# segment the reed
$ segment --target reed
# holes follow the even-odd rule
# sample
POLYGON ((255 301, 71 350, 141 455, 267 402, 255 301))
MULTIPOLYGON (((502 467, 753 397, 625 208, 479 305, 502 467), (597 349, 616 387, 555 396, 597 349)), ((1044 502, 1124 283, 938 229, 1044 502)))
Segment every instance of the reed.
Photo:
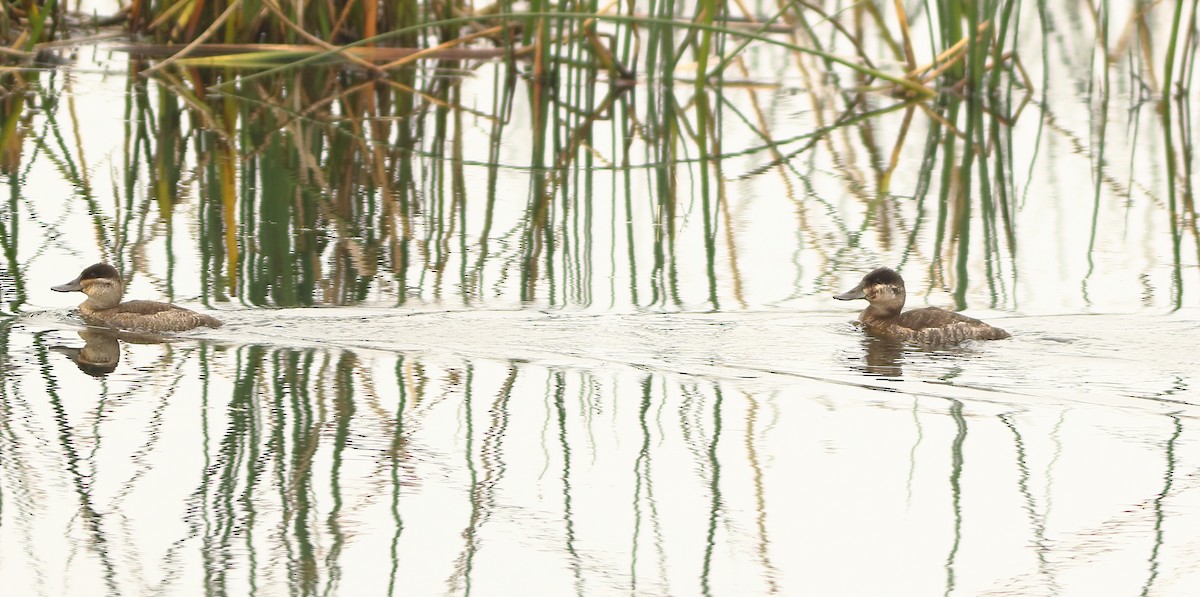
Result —
MULTIPOLYGON (((283 305, 363 302, 383 289, 399 303, 416 296, 478 302, 490 294, 516 292, 520 300, 588 304, 602 275, 609 285, 626 284, 633 304, 667 306, 744 304, 732 182, 773 173, 796 212, 796 234, 815 238, 814 214, 831 209, 831 199, 806 191, 820 161, 846 165, 846 195, 863 207, 861 222, 832 221, 847 246, 857 246, 863 232, 876 228, 881 249, 927 262, 933 280, 951 285, 959 305, 965 307, 968 265, 981 257, 997 303, 1016 273, 1018 178, 1012 127, 1041 86, 1024 73, 1021 38, 1049 41, 1044 7, 1026 15, 1017 1, 906 3, 857 3, 837 12, 828 3, 795 2, 756 16, 731 3, 655 1, 640 14, 632 4, 534 3, 523 13, 504 3, 487 7, 409 4, 135 1, 125 13, 127 27, 165 44, 131 46, 130 74, 153 77, 153 87, 132 89, 127 182, 121 213, 148 213, 151 204, 136 205, 132 188, 143 176, 152 182, 153 206, 168 221, 176 206, 194 195, 200 210, 202 255, 215 285, 209 299, 283 305), (744 56, 753 51, 778 55, 801 80, 814 129, 799 135, 779 135, 757 89, 776 84, 750 69, 744 56), (463 75, 493 76, 490 106, 463 94, 463 75), (897 190, 894 177, 905 153, 923 156, 914 182, 897 190), (619 274, 598 272, 595 239, 607 235, 608 262, 625 262, 619 274), (516 197, 500 181, 515 171, 528 172, 527 187, 516 197), (471 124, 487 132, 485 158, 471 151, 471 124), (689 295, 680 282, 696 273, 705 281, 700 297, 689 295), (595 197, 599 175, 613 191, 605 201, 595 197), (483 186, 472 190, 470 170, 483 166, 483 186), (730 137, 754 138, 757 145, 730 148, 730 137), (528 115, 529 128, 510 126, 514 113, 528 115), (512 162, 511 144, 519 143, 525 155, 512 162), (629 196, 644 184, 649 197, 629 196)), ((1190 135, 1167 107, 1162 126, 1184 139, 1184 154, 1168 156, 1173 180, 1190 171, 1190 135)), ((1183 56, 1184 69, 1166 68, 1161 80, 1181 86, 1189 79, 1197 44, 1190 35, 1168 54, 1183 56)), ((1178 246, 1194 208, 1189 182, 1181 198, 1167 197, 1178 246)), ((116 257, 145 241, 130 220, 104 242, 116 257)), ((8 96, 0 142, 18 138, 21 99, 8 96)), ((1100 12, 1096 53, 1111 54, 1107 12, 1100 12)), ((86 171, 65 161, 63 170, 86 187, 86 171)), ((39 37, 65 32, 43 17, 39 37)), ((821 260, 839 260, 838 250, 818 245, 821 260)), ((1098 172, 1092 213, 1099 209, 1101 176, 1098 172)), ((1190 31, 1179 8, 1174 31, 1190 31)), ((1107 94, 1109 67, 1097 78, 1107 94)))

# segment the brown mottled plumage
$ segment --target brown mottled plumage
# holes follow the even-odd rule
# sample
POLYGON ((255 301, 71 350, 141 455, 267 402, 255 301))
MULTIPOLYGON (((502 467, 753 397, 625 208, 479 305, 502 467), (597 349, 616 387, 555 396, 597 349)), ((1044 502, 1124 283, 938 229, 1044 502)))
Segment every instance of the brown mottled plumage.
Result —
POLYGON ((63 292, 81 291, 88 297, 79 307, 80 314, 87 323, 129 330, 157 332, 170 331, 183 331, 202 326, 217 328, 223 323, 211 316, 166 303, 142 300, 121 302, 123 295, 123 283, 117 270, 108 264, 98 263, 87 268, 73 281, 51 288, 56 291, 63 292))
POLYGON ((989 340, 1009 338, 1010 334, 1002 329, 991 326, 979 320, 953 312, 934 307, 923 308, 902 312, 906 296, 904 282, 898 273, 888 268, 879 268, 866 275, 860 284, 850 291, 833 297, 840 300, 866 299, 869 305, 858 318, 868 331, 885 337, 931 345, 948 345, 970 339, 989 340))

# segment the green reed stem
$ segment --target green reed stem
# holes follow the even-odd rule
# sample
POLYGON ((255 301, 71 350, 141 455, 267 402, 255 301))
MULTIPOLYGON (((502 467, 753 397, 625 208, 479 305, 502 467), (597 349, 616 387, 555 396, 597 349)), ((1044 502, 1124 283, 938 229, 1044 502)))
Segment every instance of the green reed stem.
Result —
MULTIPOLYGON (((1085 301, 1090 302, 1086 284, 1095 269, 1094 248, 1098 224, 1104 167, 1110 90, 1110 70, 1107 66, 1107 55, 1109 44, 1109 21, 1110 11, 1108 2, 1105 0, 1101 3, 1099 25, 1099 41, 1093 45, 1092 64, 1096 63, 1096 52, 1102 53, 1104 66, 1102 75, 1103 81, 1100 97, 1099 115, 1093 114, 1092 128, 1096 131, 1096 154, 1093 164, 1093 206, 1087 252, 1088 269, 1085 275, 1082 291, 1085 301)), ((1089 91, 1094 91, 1094 77, 1089 77, 1089 91)))
POLYGON ((1172 240, 1173 274, 1173 297, 1176 310, 1181 308, 1183 288, 1181 262, 1181 234, 1178 215, 1176 185, 1177 181, 1176 162, 1172 130, 1171 91, 1174 86, 1174 69, 1177 40, 1182 21, 1182 11, 1183 1, 1175 2, 1171 32, 1165 56, 1162 90, 1163 96, 1160 100, 1159 110, 1163 129, 1163 146, 1166 156, 1169 223, 1172 240))

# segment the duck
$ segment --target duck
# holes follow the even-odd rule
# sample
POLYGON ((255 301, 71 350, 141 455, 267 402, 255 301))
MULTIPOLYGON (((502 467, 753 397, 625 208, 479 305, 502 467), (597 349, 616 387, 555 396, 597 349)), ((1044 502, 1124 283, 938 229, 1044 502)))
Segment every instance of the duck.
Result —
POLYGON ((968 340, 997 340, 1011 337, 1008 332, 979 320, 954 312, 935 307, 920 308, 902 312, 906 297, 905 285, 901 276, 893 269, 882 267, 869 272, 857 286, 846 292, 832 296, 838 300, 866 299, 869 305, 860 315, 859 320, 869 333, 880 337, 932 346, 942 346, 955 344, 968 340))
POLYGON ((137 300, 122 302, 124 287, 120 274, 114 267, 106 263, 97 263, 86 268, 74 280, 51 288, 58 292, 83 292, 88 298, 78 306, 80 314, 86 323, 120 329, 145 332, 173 332, 190 330, 203 326, 218 328, 222 326, 222 322, 214 317, 164 302, 137 300))

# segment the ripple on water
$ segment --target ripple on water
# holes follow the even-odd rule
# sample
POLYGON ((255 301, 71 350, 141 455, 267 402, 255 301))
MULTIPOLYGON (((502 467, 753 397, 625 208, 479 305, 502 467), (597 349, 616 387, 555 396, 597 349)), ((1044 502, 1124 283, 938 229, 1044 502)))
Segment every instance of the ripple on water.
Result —
POLYGON ((1198 359, 1188 340, 1195 337, 1197 313, 1184 312, 1166 316, 1110 315, 991 318, 1014 333, 1010 340, 970 341, 954 347, 932 349, 884 343, 865 335, 845 314, 768 312, 735 313, 649 313, 603 314, 515 309, 503 310, 412 311, 360 308, 322 308, 221 313, 228 325, 203 336, 233 342, 335 347, 364 350, 444 352, 463 356, 598 368, 625 366, 773 385, 808 386, 813 391, 828 391, 831 384, 935 395, 954 395, 969 390, 994 399, 1024 402, 1034 398, 1107 401, 1140 397, 1174 398, 1190 405, 1186 395, 1194 388, 1198 359))

